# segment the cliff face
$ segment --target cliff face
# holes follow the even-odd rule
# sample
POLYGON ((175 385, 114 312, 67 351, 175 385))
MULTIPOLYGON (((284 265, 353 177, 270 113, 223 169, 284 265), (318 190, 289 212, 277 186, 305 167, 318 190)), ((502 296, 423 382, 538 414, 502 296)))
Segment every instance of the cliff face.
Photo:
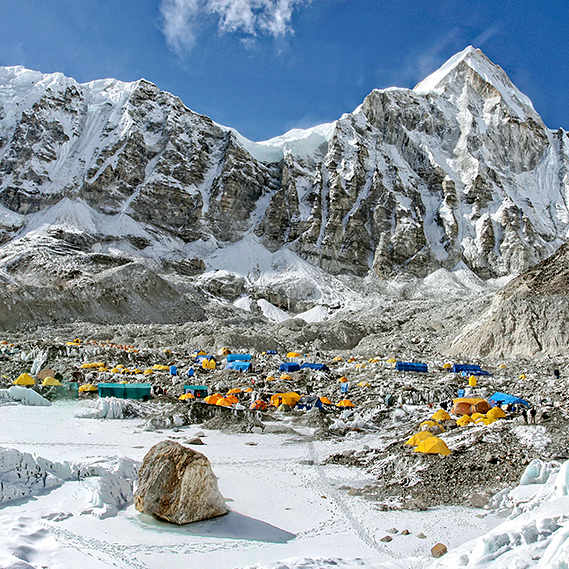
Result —
POLYGON ((569 308, 569 245, 563 245, 554 255, 513 279, 497 294, 489 311, 464 329, 461 334, 450 343, 447 353, 457 355, 504 357, 533 357, 538 354, 561 355, 569 355, 569 323, 567 319, 569 308))
POLYGON ((256 144, 186 108, 179 99, 144 80, 128 84, 110 79, 81 84, 60 74, 45 75, 21 68, 0 68, 0 262, 0 276, 9 283, 71 285, 78 276, 95 275, 122 256, 126 262, 137 261, 162 274, 172 270, 191 275, 207 266, 207 255, 234 242, 254 238, 270 251, 286 249, 333 275, 347 273, 362 276, 374 269, 384 279, 403 272, 424 276, 440 268, 452 269, 461 261, 483 278, 519 273, 548 256, 564 242, 569 223, 567 170, 569 138, 565 131, 548 131, 528 100, 482 52, 467 47, 414 89, 374 90, 356 110, 331 123, 256 144))

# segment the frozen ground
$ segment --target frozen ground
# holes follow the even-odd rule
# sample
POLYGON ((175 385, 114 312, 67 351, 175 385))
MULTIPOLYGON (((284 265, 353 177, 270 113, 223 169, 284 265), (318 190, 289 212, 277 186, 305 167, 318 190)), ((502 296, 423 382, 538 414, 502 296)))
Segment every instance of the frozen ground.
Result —
MULTIPOLYGON (((0 515, 0 568, 48 567, 55 568, 145 567, 154 568, 185 566, 194 568, 277 567, 325 568, 337 562, 342 567, 422 567, 431 564, 430 549, 437 542, 445 543, 451 551, 471 538, 479 537, 502 520, 493 516, 480 517, 481 510, 458 508, 431 509, 425 512, 384 512, 374 509, 374 503, 340 489, 344 486, 356 487, 368 483, 358 468, 317 464, 331 453, 374 444, 374 435, 357 435, 344 441, 309 442, 301 436, 270 434, 225 434, 205 430, 204 446, 194 447, 209 457, 232 512, 226 517, 185 527, 173 527, 139 514, 130 504, 116 515, 102 518, 93 511, 94 477, 65 481, 58 487, 16 502, 2 503, 0 515), (387 544, 379 540, 388 534, 394 539, 387 544), (388 530, 396 527, 398 534, 389 534, 388 530), (422 531, 426 539, 416 537, 422 531), (276 562, 289 559, 285 565, 276 562), (410 534, 400 535, 405 528, 410 534)), ((55 462, 100 463, 103 458, 120 457, 140 461, 151 445, 170 436, 182 442, 200 430, 196 426, 154 433, 139 429, 141 421, 84 419, 74 417, 93 402, 57 402, 48 408, 9 404, 0 406, 0 447, 15 449, 55 462)), ((112 492, 106 499, 113 502, 112 492)))

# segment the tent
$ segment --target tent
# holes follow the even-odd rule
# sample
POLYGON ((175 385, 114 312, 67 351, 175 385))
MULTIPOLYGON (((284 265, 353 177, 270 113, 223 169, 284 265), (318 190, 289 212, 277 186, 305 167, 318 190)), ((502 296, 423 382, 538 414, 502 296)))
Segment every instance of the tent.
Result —
POLYGON ((481 413, 474 413, 471 415, 471 419, 475 421, 475 423, 478 419, 482 418, 485 418, 486 416, 485 414, 481 413))
POLYGON ((348 382, 348 379, 344 376, 341 377, 337 380, 342 383, 348 382))
POLYGON ((426 373, 428 372, 428 368, 427 364, 422 363, 406 362, 396 362, 395 369, 399 371, 408 371, 426 373))
POLYGON ((244 390, 245 393, 249 393, 253 391, 253 388, 251 387, 249 387, 244 390))
POLYGON ((323 396, 323 397, 320 398, 321 403, 322 403, 326 405, 332 405, 332 403, 328 398, 323 396))
POLYGON ((527 401, 515 396, 509 395, 504 393, 496 392, 489 399, 490 403, 494 405, 511 404, 521 404, 529 408, 531 405, 527 401))
POLYGON ((290 373, 298 371, 300 369, 300 365, 296 363, 291 363, 283 362, 279 367, 279 371, 284 372, 288 372, 290 373))
POLYGON ((301 354, 300 354, 296 352, 288 352, 286 357, 289 358, 296 358, 301 357, 301 354))
POLYGON ((220 399, 224 397, 219 393, 215 393, 217 394, 213 394, 204 398, 204 402, 208 403, 209 404, 214 404, 220 399))
POLYGON ((257 400, 253 402, 252 402, 249 409, 254 410, 263 411, 267 411, 268 407, 266 402, 262 400, 257 400))
POLYGON ((243 393, 243 390, 239 388, 232 388, 234 389, 230 389, 227 393, 226 396, 233 395, 241 393, 243 393))
POLYGON ((337 407, 341 407, 352 408, 356 406, 348 399, 343 399, 336 404, 337 407))
POLYGON ((251 361, 253 357, 249 354, 230 354, 228 355, 227 356, 227 362, 242 361, 251 361))
POLYGON ((205 369, 209 369, 211 370, 216 369, 216 363, 213 357, 209 359, 204 359, 202 363, 202 368, 205 369))
POLYGON ((299 400, 297 404, 297 408, 303 410, 310 410, 314 408, 322 409, 322 401, 318 397, 312 396, 302 396, 299 400))
POLYGON ((239 402, 239 400, 236 395, 229 395, 224 398, 231 402, 231 404, 235 404, 239 402))
POLYGON ((454 415, 471 415, 474 413, 486 413, 490 408, 490 404, 485 400, 479 397, 466 398, 461 398, 453 399, 453 405, 451 411, 454 415))
MULTIPOLYGON (((52 377, 46 377, 43 381, 41 385, 44 386, 62 386, 62 383, 58 380, 52 377)), ((97 387, 91 386, 94 387, 94 391, 97 391, 97 387)))
POLYGON ((92 384, 88 383, 83 385, 82 385, 78 388, 79 393, 90 392, 98 392, 98 387, 92 384))
POLYGON ((243 361, 230 361, 225 367, 225 369, 235 370, 236 371, 242 372, 246 372, 251 370, 251 362, 243 361))
POLYGON ((270 381, 276 381, 276 379, 273 375, 269 375, 266 379, 265 381, 269 382, 270 381))
POLYGON ((180 400, 187 400, 195 398, 195 396, 191 393, 186 393, 177 398, 180 400))
POLYGON ((279 379, 284 380, 292 380, 292 377, 289 375, 285 373, 281 375, 279 379))
POLYGON ((33 378, 27 373, 23 373, 15 380, 13 382, 14 385, 35 385, 35 382, 33 378))
POLYGON ((230 349, 226 347, 222 347, 222 348, 218 350, 217 355, 221 357, 229 355, 231 353, 230 349))
POLYGON ((202 399, 207 398, 208 390, 207 386, 199 385, 184 385, 184 393, 190 393, 198 399, 202 399))
POLYGON ((282 404, 290 406, 291 408, 295 406, 302 396, 294 392, 288 392, 286 393, 277 393, 272 396, 270 402, 271 406, 278 407, 282 404))
POLYGON ((319 371, 327 371, 330 369, 324 364, 309 363, 305 363, 300 366, 300 369, 311 369, 319 371))
POLYGON ((469 415, 462 415, 457 421, 457 425, 461 427, 470 424, 474 423, 474 422, 469 415))
POLYGON ((488 425, 494 422, 495 422, 495 420, 487 417, 485 416, 483 416, 475 420, 475 423, 479 424, 480 423, 484 423, 482 424, 488 425))
POLYGON ((337 356, 335 357, 334 357, 332 361, 335 362, 343 361, 343 358, 341 356, 337 356))
POLYGON ((496 406, 489 410, 486 415, 489 418, 494 419, 505 418, 506 414, 500 407, 496 406))
POLYGON ((418 452, 430 454, 435 454, 448 455, 452 453, 448 448, 446 444, 438 437, 433 436, 428 438, 423 441, 415 448, 415 452, 418 452))
POLYGON ((415 434, 405 443, 403 444, 408 445, 410 445, 415 447, 419 445, 422 441, 427 439, 433 436, 429 431, 419 431, 419 432, 415 434))
POLYGON ((394 358, 390 358, 385 361, 388 363, 393 364, 397 363, 397 360, 394 358))
POLYGON ((441 421, 450 420, 451 418, 449 414, 444 410, 443 409, 439 409, 438 411, 433 414, 432 419, 435 421, 441 421))
POLYGON ((230 407, 231 407, 233 403, 227 398, 221 397, 216 400, 215 405, 219 406, 230 407))

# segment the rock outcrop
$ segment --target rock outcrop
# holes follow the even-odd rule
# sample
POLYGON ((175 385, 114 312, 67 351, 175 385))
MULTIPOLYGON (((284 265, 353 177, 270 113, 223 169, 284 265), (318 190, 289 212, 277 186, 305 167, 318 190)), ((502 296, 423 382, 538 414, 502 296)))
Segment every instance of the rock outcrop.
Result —
POLYGON ((202 454, 185 447, 173 441, 164 441, 152 447, 146 455, 139 471, 139 482, 135 497, 135 506, 138 511, 179 525, 217 517, 227 513, 225 501, 218 488, 217 479, 212 470, 209 460, 202 454))
POLYGON ((569 312, 569 245, 563 245, 554 255, 510 281, 496 296, 490 309, 479 319, 468 326, 450 344, 446 350, 448 354, 475 356, 506 357, 533 357, 539 354, 560 355, 569 355, 569 325, 566 316, 569 312))

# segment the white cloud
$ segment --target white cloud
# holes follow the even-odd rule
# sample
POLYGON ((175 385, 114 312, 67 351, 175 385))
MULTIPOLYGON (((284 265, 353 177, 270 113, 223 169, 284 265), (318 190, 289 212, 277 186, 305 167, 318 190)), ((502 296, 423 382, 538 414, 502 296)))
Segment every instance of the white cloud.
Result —
POLYGON ((191 49, 195 44, 199 27, 205 17, 212 16, 218 19, 218 28, 221 33, 239 33, 249 36, 257 36, 263 34, 276 37, 292 32, 291 23, 292 14, 294 7, 306 4, 311 0, 162 0, 160 7, 161 12, 164 19, 163 30, 169 45, 179 52, 191 49))

